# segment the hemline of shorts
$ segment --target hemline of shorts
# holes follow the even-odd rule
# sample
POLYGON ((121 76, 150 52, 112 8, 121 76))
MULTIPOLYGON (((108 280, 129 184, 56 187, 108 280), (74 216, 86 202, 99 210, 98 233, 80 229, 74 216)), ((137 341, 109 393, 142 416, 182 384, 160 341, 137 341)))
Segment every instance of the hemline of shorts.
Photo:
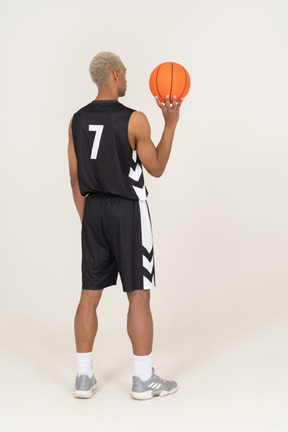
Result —
MULTIPOLYGON (((107 288, 111 286, 115 286, 117 284, 117 280, 110 283, 105 284, 105 285, 100 287, 98 286, 93 285, 89 286, 82 286, 82 289, 89 290, 101 290, 107 288)), ((127 291, 123 289, 123 285, 122 287, 122 291, 127 293, 128 292, 132 292, 138 290, 145 291, 150 290, 150 286, 149 288, 135 288, 132 290, 127 291)))
POLYGON ((112 280, 114 281, 108 282, 104 285, 101 286, 97 285, 88 285, 82 286, 82 289, 89 290, 101 290, 108 287, 113 286, 117 284, 117 280, 112 280))

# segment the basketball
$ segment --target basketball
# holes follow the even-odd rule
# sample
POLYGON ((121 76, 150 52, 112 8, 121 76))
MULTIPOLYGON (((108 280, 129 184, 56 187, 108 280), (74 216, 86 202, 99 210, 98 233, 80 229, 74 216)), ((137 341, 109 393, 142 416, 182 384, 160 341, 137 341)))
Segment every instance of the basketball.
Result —
POLYGON ((181 98, 185 97, 189 91, 191 82, 190 77, 186 69, 181 65, 177 63, 173 62, 166 62, 157 66, 152 72, 150 76, 149 83, 150 90, 154 97, 158 95, 160 102, 166 102, 166 95, 169 95, 170 99, 170 103, 172 103, 174 95, 178 96, 177 97, 177 102, 179 102, 181 98))

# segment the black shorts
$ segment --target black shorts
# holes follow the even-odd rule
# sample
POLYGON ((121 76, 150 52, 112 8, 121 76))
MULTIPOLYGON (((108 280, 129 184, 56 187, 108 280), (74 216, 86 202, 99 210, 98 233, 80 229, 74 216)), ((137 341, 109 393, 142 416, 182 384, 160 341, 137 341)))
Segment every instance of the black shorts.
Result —
POLYGON ((155 286, 155 272, 152 228, 150 214, 147 201, 133 200, 107 193, 98 192, 89 194, 86 198, 82 222, 81 238, 82 248, 82 289, 93 290, 99 290, 117 283, 118 272, 120 274, 123 291, 128 292, 141 289, 149 289, 155 286))

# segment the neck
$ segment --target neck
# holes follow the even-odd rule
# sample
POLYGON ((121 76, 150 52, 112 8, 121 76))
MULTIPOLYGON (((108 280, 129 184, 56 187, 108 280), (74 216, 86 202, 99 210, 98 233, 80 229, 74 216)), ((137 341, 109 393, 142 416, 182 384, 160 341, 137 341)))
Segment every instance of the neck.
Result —
POLYGON ((111 100, 113 99, 118 101, 118 96, 117 89, 113 90, 111 88, 105 87, 104 86, 99 89, 98 94, 95 100, 111 100))

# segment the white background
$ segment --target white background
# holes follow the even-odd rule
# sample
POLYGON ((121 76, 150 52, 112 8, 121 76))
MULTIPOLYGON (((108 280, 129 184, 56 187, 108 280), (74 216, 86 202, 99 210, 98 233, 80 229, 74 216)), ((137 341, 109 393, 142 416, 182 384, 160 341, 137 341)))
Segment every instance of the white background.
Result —
POLYGON ((131 0, 101 2, 84 0, 30 1, 1 1, 1 168, 1 364, 1 431, 75 430, 124 431, 155 429, 202 432, 229 431, 287 431, 287 333, 288 231, 287 176, 288 52, 287 1, 261 0, 146 1, 141 4, 131 0), (151 300, 154 323, 153 365, 160 376, 178 381, 181 389, 174 395, 142 402, 130 399, 133 369, 132 349, 126 331, 127 299, 120 282, 104 291, 98 312, 99 328, 93 351, 94 371, 100 387, 91 400, 73 399, 76 364, 73 321, 81 290, 81 225, 70 187, 67 150, 69 120, 78 109, 96 98, 97 90, 89 75, 89 62, 98 52, 107 50, 119 54, 127 69, 128 91, 121 103, 146 113, 151 125, 153 142, 157 145, 162 133, 163 119, 148 87, 150 73, 160 63, 172 60, 183 65, 191 76, 191 89, 183 103, 169 162, 162 177, 154 178, 144 172, 153 227, 157 287, 153 289, 151 300))

